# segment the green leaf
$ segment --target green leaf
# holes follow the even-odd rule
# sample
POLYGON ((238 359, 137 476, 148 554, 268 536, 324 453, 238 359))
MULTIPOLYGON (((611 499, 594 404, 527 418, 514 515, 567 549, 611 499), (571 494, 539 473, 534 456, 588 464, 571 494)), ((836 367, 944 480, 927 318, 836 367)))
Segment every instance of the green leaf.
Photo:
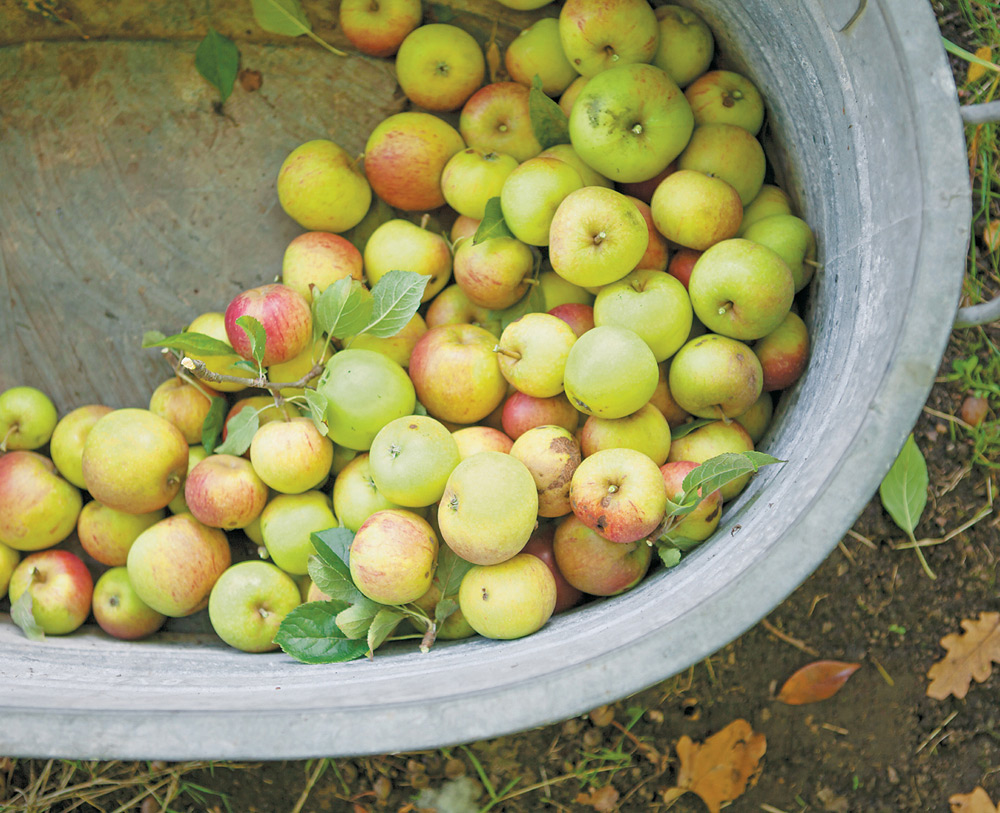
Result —
POLYGON ((374 617, 367 632, 368 654, 370 658, 373 653, 388 637, 394 630, 405 616, 399 611, 390 607, 382 607, 374 617))
POLYGON ((430 416, 426 408, 423 404, 416 400, 413 415, 426 416, 430 416))
POLYGON ((348 568, 342 561, 338 560, 339 564, 333 564, 317 556, 310 556, 307 563, 308 573, 310 577, 319 589, 331 598, 350 603, 360 600, 363 596, 353 583, 348 568))
POLYGON ((543 150, 559 144, 569 144, 570 140, 567 116, 558 103, 544 93, 540 77, 536 74, 533 79, 531 88, 529 92, 529 112, 532 128, 536 139, 541 145, 543 150))
POLYGON ((443 543, 439 546, 438 562, 434 578, 440 590, 443 599, 457 594, 464 576, 474 565, 461 557, 450 549, 447 544, 443 543))
POLYGON ((304 393, 307 409, 315 427, 322 437, 328 435, 328 426, 326 422, 326 418, 328 403, 328 398, 322 393, 314 389, 306 389, 304 393))
POLYGON ((143 335, 142 348, 161 347, 166 347, 191 356, 200 357, 231 355, 235 354, 234 349, 228 344, 201 333, 191 332, 186 332, 166 337, 157 331, 150 331, 143 335))
POLYGON ((233 364, 233 366, 252 372, 255 378, 261 373, 256 363, 245 359, 241 359, 233 364))
POLYGON ((682 536, 675 536, 668 533, 665 537, 662 537, 660 541, 665 541, 682 552, 688 552, 702 543, 702 540, 695 540, 682 536))
POLYGON ((666 545, 658 545, 657 550, 661 561, 665 567, 670 568, 674 567, 681 561, 682 555, 681 551, 676 548, 666 545))
POLYGON ((40 625, 36 622, 33 614, 32 597, 30 591, 26 590, 17 600, 12 603, 10 612, 12 621, 21 629, 29 640, 40 641, 45 638, 45 634, 40 625))
POLYGON ((486 240, 501 237, 513 237, 513 233, 509 229, 504 220, 499 196, 488 199, 486 204, 484 215, 473 238, 474 245, 486 240))
POLYGON ((318 556, 329 564, 336 565, 338 562, 346 566, 349 564, 349 552, 355 533, 346 527, 336 527, 312 533, 310 538, 318 556))
MULTIPOLYGON (((761 466, 785 462, 761 452, 752 451, 738 453, 728 452, 706 460, 686 475, 682 484, 686 496, 697 493, 700 489, 702 494, 706 496, 730 482, 750 473, 757 471, 761 466)), ((688 500, 681 501, 686 504, 688 500)))
POLYGON ((233 41, 209 27, 207 36, 198 44, 195 55, 195 66, 199 73, 219 91, 222 104, 231 96, 238 71, 239 50, 233 41))
POLYGON ((685 436, 697 429, 717 421, 717 419, 711 418, 700 418, 688 422, 676 428, 671 427, 671 441, 676 440, 685 436))
POLYGON ((228 408, 228 401, 223 397, 216 396, 211 399, 210 407, 203 422, 201 430, 201 444, 209 455, 213 453, 224 423, 228 408))
POLYGON ((926 505, 929 480, 926 462, 911 433, 895 461, 880 485, 879 492, 882 504, 897 525, 909 535, 913 534, 926 505))
POLYGON ((528 313, 545 312, 544 294, 539 284, 531 284, 526 294, 515 304, 501 311, 489 311, 490 320, 499 319, 502 331, 510 324, 528 313))
POLYGON ((213 449, 215 454, 228 454, 240 456, 248 449, 259 427, 259 415, 257 410, 250 406, 246 406, 230 420, 227 429, 225 441, 213 449))
POLYGON ((353 639, 366 638, 373 621, 377 614, 384 606, 362 596, 361 598, 340 612, 336 618, 337 625, 346 637, 353 639))
POLYGON ((436 626, 440 629, 441 624, 459 608, 458 602, 450 598, 442 598, 437 603, 435 608, 434 619, 436 626))
POLYGON ((340 339, 356 334, 363 330, 369 321, 373 307, 372 295, 361 282, 350 277, 344 277, 329 286, 320 294, 314 298, 313 307, 314 318, 321 331, 340 339))
POLYGON ((255 318, 247 314, 236 319, 236 324, 246 333, 251 345, 251 356, 261 365, 266 351, 266 332, 262 324, 255 318))
POLYGON ((395 335, 405 327, 419 308, 424 291, 431 277, 409 271, 391 270, 383 276, 373 288, 371 294, 374 301, 372 316, 363 332, 379 338, 387 338, 395 335))
POLYGON ((348 640, 336 625, 336 616, 346 608, 345 602, 331 601, 309 602, 294 609, 284 618, 274 639, 284 652, 304 663, 332 663, 354 660, 364 657, 368 648, 366 642, 348 640))
POLYGON ((299 36, 312 30, 311 25, 305 15, 299 0, 251 0, 253 14, 256 21, 261 28, 272 33, 288 36, 299 36))

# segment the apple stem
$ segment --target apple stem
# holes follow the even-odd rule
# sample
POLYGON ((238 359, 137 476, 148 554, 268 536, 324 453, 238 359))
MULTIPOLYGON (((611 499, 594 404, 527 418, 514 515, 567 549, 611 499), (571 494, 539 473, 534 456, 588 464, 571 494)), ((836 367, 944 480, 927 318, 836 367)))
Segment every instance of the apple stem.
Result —
POLYGON ((619 487, 615 484, 611 484, 608 488, 608 492, 609 494, 613 494, 617 492, 619 487))
POLYGON ((493 347, 494 351, 516 360, 520 360, 522 357, 520 353, 502 348, 498 344, 493 347))
POLYGON ((801 261, 805 264, 818 269, 823 268, 823 264, 811 259, 806 258, 801 261))
POLYGON ((37 566, 32 566, 29 573, 30 579, 32 583, 43 582, 45 581, 44 576, 38 568, 37 566))
POLYGON ((262 545, 257 547, 257 551, 258 557, 263 560, 270 558, 269 552, 266 546, 262 545))
POLYGON ((427 629, 420 643, 419 647, 421 652, 426 654, 433 645, 436 639, 437 627, 434 622, 429 622, 427 629))
POLYGON ((426 230, 430 217, 429 213, 424 213, 421 218, 419 225, 420 228, 426 230))
POLYGON ((597 245, 601 244, 606 238, 606 231, 602 230, 595 235, 593 239, 594 244, 597 245))
POLYGON ((243 377, 216 373, 209 370, 203 361, 184 356, 180 362, 180 366, 191 373, 197 378, 210 383, 215 382, 221 382, 241 384, 245 386, 270 390, 273 394, 280 389, 289 388, 314 388, 309 386, 309 382, 323 371, 324 365, 321 361, 316 363, 305 375, 295 382, 270 382, 265 375, 254 377, 243 377))
POLYGON ((7 450, 7 444, 9 439, 18 428, 18 424, 16 422, 11 424, 0 443, 0 453, 5 453, 7 450))
POLYGON ((631 129, 632 132, 637 135, 641 135, 643 132, 643 128, 641 123, 636 123, 631 129))
POLYGON ((258 610, 259 615, 263 618, 268 618, 270 614, 268 610, 263 607, 259 607, 258 610))
POLYGON ((718 315, 723 316, 733 308, 733 304, 730 300, 718 308, 718 315))
POLYGON ((725 413, 721 406, 717 404, 715 407, 719 415, 719 419, 725 424, 728 425, 732 423, 732 419, 725 413))
POLYGON ((523 280, 522 279, 522 283, 529 285, 539 285, 540 281, 534 277, 530 277, 523 280))

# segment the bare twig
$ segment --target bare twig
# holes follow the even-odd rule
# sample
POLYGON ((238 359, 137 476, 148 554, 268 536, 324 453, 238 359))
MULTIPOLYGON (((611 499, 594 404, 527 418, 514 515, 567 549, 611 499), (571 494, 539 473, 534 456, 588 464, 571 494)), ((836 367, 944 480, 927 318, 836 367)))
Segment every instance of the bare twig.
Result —
POLYGON ((760 623, 770 633, 781 640, 805 652, 814 656, 818 656, 819 652, 804 642, 788 634, 783 632, 770 623, 767 619, 762 619, 760 623))

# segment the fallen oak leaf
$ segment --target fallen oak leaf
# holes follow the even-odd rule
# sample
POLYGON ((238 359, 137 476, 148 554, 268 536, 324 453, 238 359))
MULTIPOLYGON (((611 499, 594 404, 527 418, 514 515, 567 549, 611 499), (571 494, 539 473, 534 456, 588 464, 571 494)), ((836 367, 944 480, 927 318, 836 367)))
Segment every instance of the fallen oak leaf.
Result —
POLYGON ((820 660, 807 664, 799 669, 788 678, 777 695, 777 700, 788 705, 799 705, 817 702, 830 698, 837 693, 856 670, 860 667, 860 663, 853 663, 830 660, 820 660))
POLYGON ((953 794, 949 799, 951 813, 998 813, 1000 806, 994 805, 988 793, 978 785, 970 794, 953 794))
POLYGON ((984 682, 992 673, 992 662, 1000 663, 1000 613, 981 611, 978 620, 965 619, 960 622, 964 633, 952 633, 943 637, 939 643, 949 652, 943 659, 933 664, 926 674, 932 680, 926 691, 927 696, 941 701, 951 695, 961 699, 965 697, 974 678, 978 684, 984 682))
POLYGON ((575 803, 586 805, 594 808, 597 813, 609 813, 616 809, 619 797, 619 792, 610 784, 599 788, 590 787, 586 793, 582 792, 578 793, 574 800, 575 803))

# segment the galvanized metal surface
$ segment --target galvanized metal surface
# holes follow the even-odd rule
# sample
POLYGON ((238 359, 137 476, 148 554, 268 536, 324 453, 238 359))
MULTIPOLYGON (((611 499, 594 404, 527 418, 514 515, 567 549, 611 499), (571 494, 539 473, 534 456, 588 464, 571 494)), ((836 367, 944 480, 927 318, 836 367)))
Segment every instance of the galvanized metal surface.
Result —
MULTIPOLYGON (((708 18, 732 64, 749 72, 769 101, 772 153, 782 165, 782 177, 821 238, 822 266, 807 316, 816 348, 807 374, 781 406, 765 447, 789 463, 763 472, 727 511, 718 535, 671 571, 658 573, 630 593, 559 616, 536 635, 512 643, 476 640, 436 646, 428 656, 402 648, 368 662, 319 667, 299 665, 283 655, 248 655, 202 641, 162 638, 140 643, 117 642, 93 631, 31 645, 8 621, 0 624, 0 754, 96 758, 289 758, 408 750, 493 736, 565 718, 662 680, 716 650, 767 614, 825 558, 877 488, 926 399, 943 352, 959 296, 971 211, 961 122, 952 81, 930 6, 910 0, 869 0, 859 16, 855 0, 703 0, 689 3, 708 18)), ((122 136, 131 150, 126 157, 94 96, 89 104, 91 152, 107 160, 85 167, 76 151, 61 151, 60 115, 89 126, 66 94, 55 96, 60 116, 36 109, 38 130, 27 109, 12 127, 8 97, 3 99, 0 285, 37 242, 47 257, 45 271, 69 281, 93 263, 114 265, 120 249, 149 270, 144 312, 115 313, 83 344, 72 305, 50 287, 0 307, 4 346, 19 348, 23 358, 0 367, 0 383, 28 373, 41 387, 81 376, 86 382, 65 385, 63 408, 82 398, 112 354, 101 346, 109 330, 114 346, 130 355, 142 327, 181 324, 202 302, 190 290, 193 279, 211 285, 214 308, 234 289, 242 264, 278 257, 295 231, 276 210, 270 188, 274 169, 289 145, 327 126, 316 106, 300 106, 293 113, 279 95, 266 117, 233 115, 239 124, 184 115, 166 97, 134 101, 150 127, 122 136), (67 348, 58 370, 38 369, 25 338, 36 334, 67 348), (66 179, 75 170, 104 179, 105 199, 76 198, 66 179), (109 247, 87 244, 74 222, 82 211, 103 223, 109 247), (195 189, 201 203, 180 212, 157 204, 163 187, 178 193, 195 189), (50 138, 59 165, 40 166, 37 137, 50 138), (24 221, 27 200, 37 200, 35 220, 24 221), (200 158, 200 172, 185 172, 190 158, 200 158)), ((2 76, 13 59, 37 58, 37 80, 59 90, 58 58, 38 47, 36 54, 0 55, 2 76)), ((278 48, 255 55, 273 61, 305 82, 304 63, 278 48)), ((149 381, 145 362, 128 361, 136 382, 149 381)), ((137 383, 132 403, 141 402, 149 390, 137 383)), ((113 297, 113 273, 106 288, 89 295, 113 297)), ((125 50, 120 65, 142 72, 125 50)))

